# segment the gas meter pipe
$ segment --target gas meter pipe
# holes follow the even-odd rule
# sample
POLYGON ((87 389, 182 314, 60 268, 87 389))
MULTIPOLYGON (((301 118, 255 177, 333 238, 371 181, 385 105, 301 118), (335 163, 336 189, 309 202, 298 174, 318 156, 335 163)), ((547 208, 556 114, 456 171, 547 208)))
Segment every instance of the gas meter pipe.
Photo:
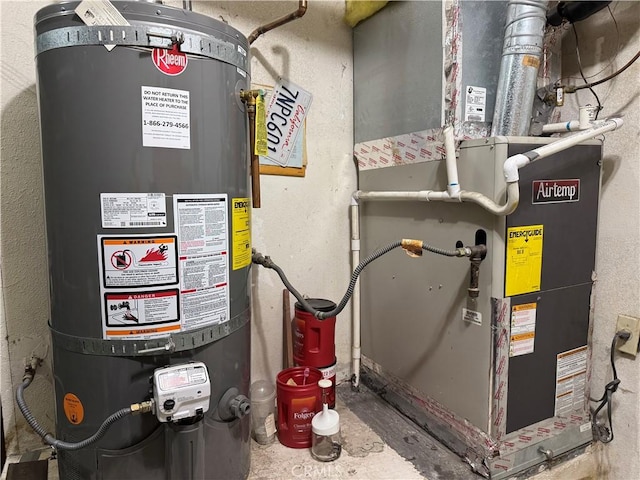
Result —
POLYGON ((17 388, 16 393, 16 401, 21 412, 27 422, 36 433, 43 439, 45 443, 58 450, 78 450, 93 444, 102 438, 107 432, 113 423, 129 415, 152 412, 153 404, 149 401, 136 404, 121 409, 111 415, 104 421, 93 435, 82 441, 70 443, 57 439, 50 433, 45 430, 37 421, 28 407, 24 398, 24 392, 33 380, 37 365, 37 359, 32 359, 31 363, 25 367, 25 371, 22 382, 17 388))
POLYGON ((256 97, 260 94, 259 90, 251 90, 247 91, 241 91, 240 96, 241 100, 246 104, 249 124, 250 161, 252 201, 252 208, 260 208, 261 204, 260 181, 259 158, 255 151, 255 143, 256 127, 255 123, 256 105, 256 97))
POLYGON ((280 267, 273 262, 268 256, 264 257, 261 253, 254 251, 252 255, 252 262, 276 271, 287 289, 293 294, 307 312, 311 313, 317 318, 321 320, 338 315, 344 308, 354 292, 355 285, 360 274, 367 265, 378 258, 400 246, 414 256, 420 256, 423 250, 449 257, 470 257, 474 255, 476 251, 480 246, 468 247, 462 247, 455 250, 446 250, 428 245, 419 240, 415 240, 403 239, 404 240, 394 242, 374 252, 357 265, 353 271, 347 290, 337 307, 331 311, 327 312, 319 311, 314 309, 297 290, 293 287, 280 267))
POLYGON ((261 35, 276 28, 281 26, 294 20, 302 17, 306 13, 307 7, 307 0, 299 0, 298 9, 291 13, 281 18, 264 25, 257 27, 248 37, 248 41, 250 45, 261 35))

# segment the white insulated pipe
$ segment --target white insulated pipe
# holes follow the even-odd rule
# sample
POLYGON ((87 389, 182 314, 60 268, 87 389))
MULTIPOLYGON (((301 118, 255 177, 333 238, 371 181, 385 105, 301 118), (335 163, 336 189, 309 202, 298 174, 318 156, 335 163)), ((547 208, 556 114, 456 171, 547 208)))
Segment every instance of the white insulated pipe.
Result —
MULTIPOLYGON (((361 292, 360 281, 358 280, 355 285, 351 300, 352 304, 352 368, 353 372, 352 385, 355 389, 359 386, 360 380, 361 350, 361 315, 360 296, 361 292)), ((351 251, 352 271, 360 264, 360 244, 359 221, 359 203, 352 197, 351 206, 351 251)))

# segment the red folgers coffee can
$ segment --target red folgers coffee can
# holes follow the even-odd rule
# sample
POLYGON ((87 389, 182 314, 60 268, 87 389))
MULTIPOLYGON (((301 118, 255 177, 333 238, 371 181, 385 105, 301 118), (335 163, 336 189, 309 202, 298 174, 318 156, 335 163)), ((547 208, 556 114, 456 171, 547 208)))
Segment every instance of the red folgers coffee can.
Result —
MULTIPOLYGON (((306 366, 325 367, 335 362, 335 326, 336 320, 335 316, 320 320, 314 317, 314 315, 304 310, 301 304, 297 301, 295 308, 294 328, 293 335, 294 360, 297 365, 306 366)), ((337 306, 334 302, 323 299, 307 299, 308 303, 316 310, 327 312, 334 310, 337 306)))
POLYGON ((294 367, 283 370, 277 374, 277 401, 278 419, 277 423, 278 439, 283 445, 293 448, 311 448, 311 422, 316 413, 322 409, 321 398, 321 392, 317 382, 323 378, 322 373, 319 369, 312 367, 294 367), (305 369, 308 369, 308 374, 305 378, 305 369))

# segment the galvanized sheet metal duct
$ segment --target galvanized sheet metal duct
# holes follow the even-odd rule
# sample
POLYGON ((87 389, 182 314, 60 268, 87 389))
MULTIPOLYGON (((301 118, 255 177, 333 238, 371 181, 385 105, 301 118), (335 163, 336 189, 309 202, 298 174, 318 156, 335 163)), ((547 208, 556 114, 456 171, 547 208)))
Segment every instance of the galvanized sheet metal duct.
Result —
POLYGON ((547 0, 513 0, 509 2, 502 58, 492 130, 492 136, 503 135, 512 135, 521 136, 528 135, 532 108, 536 87, 537 74, 543 50, 543 41, 546 22, 546 12, 547 0))

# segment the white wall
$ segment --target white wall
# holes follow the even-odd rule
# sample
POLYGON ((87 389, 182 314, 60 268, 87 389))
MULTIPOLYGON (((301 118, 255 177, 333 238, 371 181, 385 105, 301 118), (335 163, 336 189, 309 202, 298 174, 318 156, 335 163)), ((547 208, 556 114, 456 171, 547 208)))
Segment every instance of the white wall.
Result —
MULTIPOLYGON (((599 118, 617 115, 623 116, 625 124, 621 130, 607 135, 604 147, 603 182, 601 201, 596 269, 597 275, 595 317, 593 340, 593 371, 591 383, 592 396, 601 397, 605 384, 613 378, 608 356, 618 314, 627 314, 640 318, 640 60, 632 66, 615 79, 594 88, 604 107, 599 118)), ((620 34, 620 51, 616 58, 617 34, 607 9, 576 25, 579 41, 581 62, 586 76, 595 75, 590 81, 597 80, 619 69, 640 49, 640 3, 635 1, 623 1, 612 4, 612 10, 618 23, 620 34)), ((614 441, 596 452, 601 473, 610 469, 610 479, 640 479, 640 357, 636 360, 618 355, 616 364, 621 384, 614 398, 614 441)), ((571 81, 577 85, 583 83, 579 76, 573 31, 568 30, 563 37, 563 76, 579 77, 571 81)), ((576 94, 567 96, 571 104, 563 109, 563 118, 577 118, 577 104, 595 104, 594 97, 585 89, 576 94)))
MULTIPOLYGON (((348 209, 350 194, 355 188, 355 171, 352 161, 352 53, 351 30, 342 21, 344 1, 321 2, 313 1, 302 19, 260 37, 251 49, 253 82, 273 85, 282 75, 315 95, 307 123, 308 168, 306 178, 262 176, 262 208, 253 211, 253 241, 258 250, 270 255, 285 271, 294 285, 305 294, 339 300, 347 284, 349 272, 348 209)), ((40 445, 14 406, 13 389, 22 376, 25 359, 33 353, 45 357, 48 346, 48 289, 43 217, 42 182, 33 55, 33 17, 36 11, 47 3, 4 1, 0 2, 1 25, 2 98, 0 225, 2 275, 1 346, 2 400, 9 454, 40 445)), ((252 375, 254 379, 273 378, 282 367, 282 285, 274 272, 254 269, 254 298, 252 375)), ((224 2, 193 2, 194 10, 227 22, 247 35, 256 27, 294 10, 298 2, 224 2)), ((34 413, 48 429, 53 430, 54 413, 51 371, 48 359, 27 394, 34 413)), ((350 353, 350 315, 348 307, 338 320, 336 347, 342 379, 347 376, 350 353)), ((165 3, 181 7, 182 1, 165 3)))

